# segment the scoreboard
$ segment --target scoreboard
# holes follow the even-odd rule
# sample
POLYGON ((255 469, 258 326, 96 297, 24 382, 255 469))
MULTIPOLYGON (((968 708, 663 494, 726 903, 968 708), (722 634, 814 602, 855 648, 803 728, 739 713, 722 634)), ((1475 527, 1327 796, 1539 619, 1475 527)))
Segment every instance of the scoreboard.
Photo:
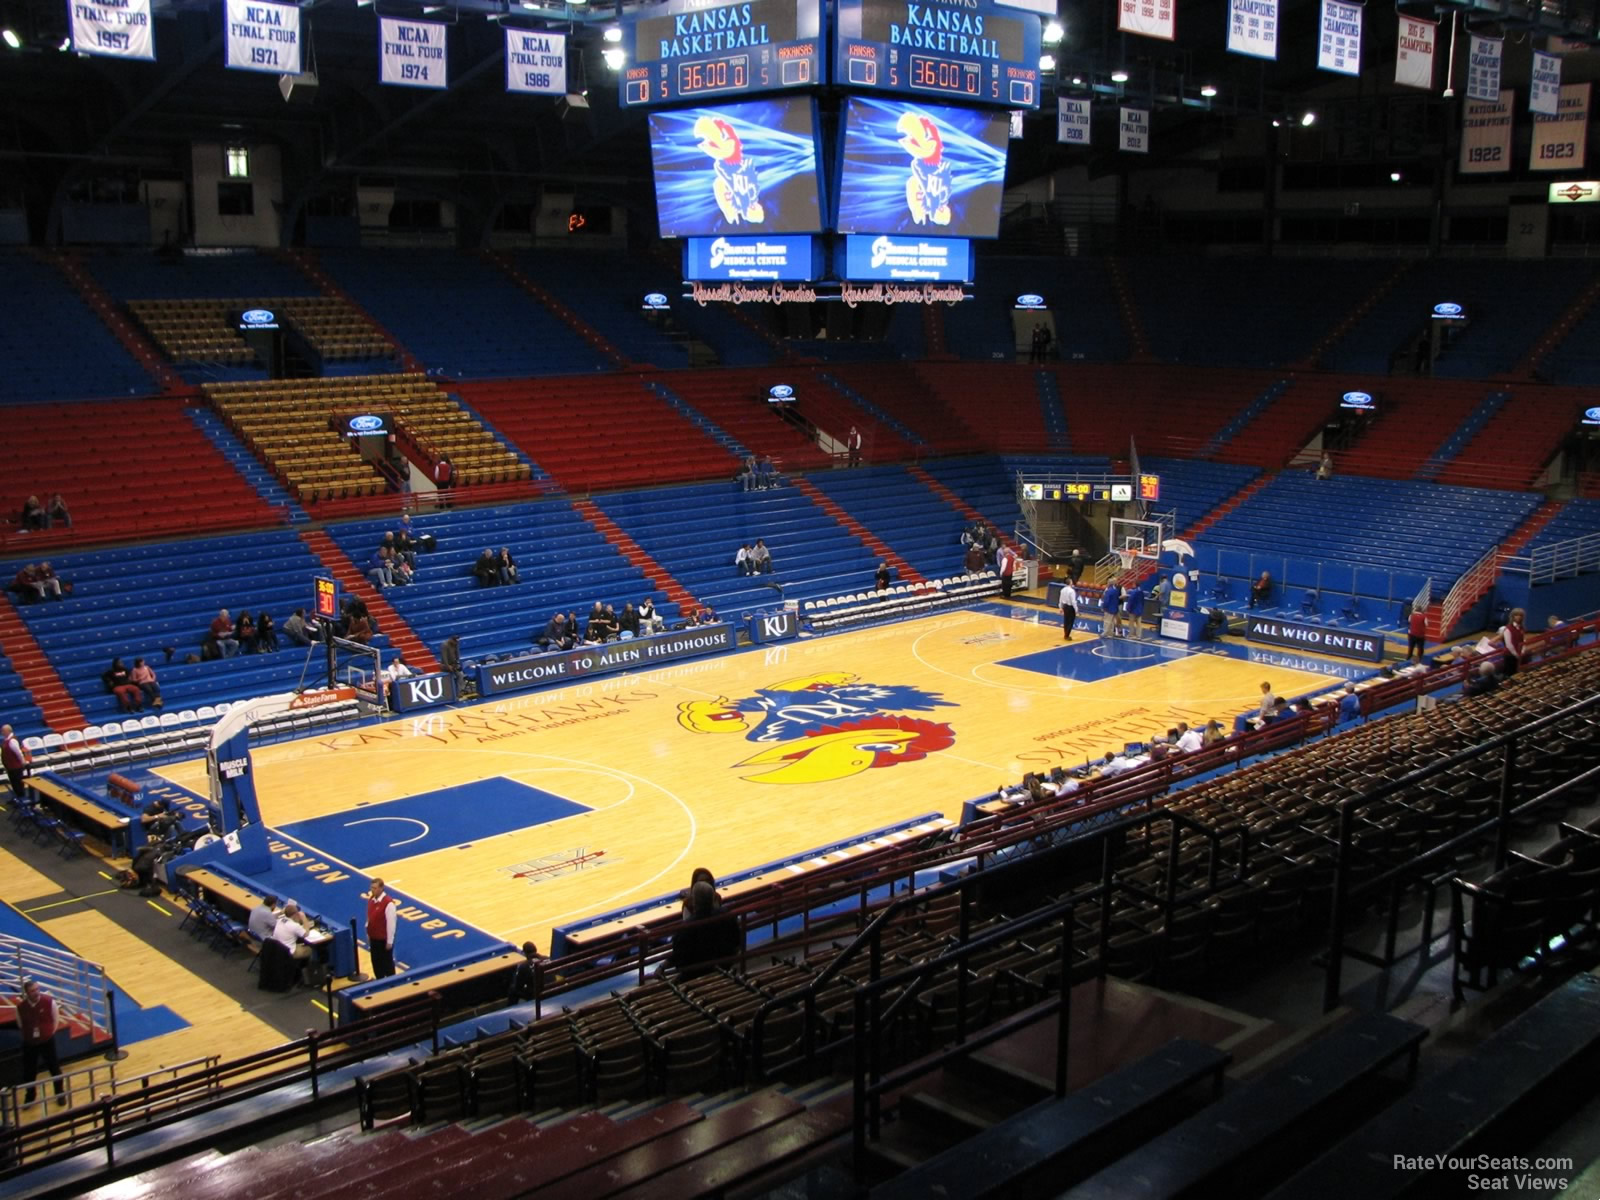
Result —
POLYGON ((723 98, 790 88, 815 88, 823 83, 822 0, 745 0, 708 6, 694 4, 692 0, 670 0, 623 25, 623 46, 628 58, 620 79, 620 100, 623 107, 645 107, 690 100, 723 98))
POLYGON ((1136 495, 1143 500, 1158 500, 1160 496, 1160 477, 1152 474, 1141 474, 1134 480, 1109 479, 1026 482, 1022 484, 1023 498, 1027 500, 1049 500, 1075 502, 1131 503, 1136 495))
POLYGON ((886 91, 1001 106, 1011 109, 1038 109, 1040 101, 1040 20, 1031 13, 997 7, 992 0, 978 0, 970 7, 931 0, 838 0, 834 82, 849 88, 886 91))

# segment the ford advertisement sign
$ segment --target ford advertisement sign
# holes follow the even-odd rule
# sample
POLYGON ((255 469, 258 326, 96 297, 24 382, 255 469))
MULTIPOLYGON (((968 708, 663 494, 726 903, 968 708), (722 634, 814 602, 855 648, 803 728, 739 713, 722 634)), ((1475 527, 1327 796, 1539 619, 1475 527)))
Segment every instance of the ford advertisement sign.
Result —
POLYGON ((1343 394, 1341 401, 1341 408, 1361 410, 1372 410, 1375 406, 1375 399, 1370 393, 1362 391, 1350 391, 1343 394))
POLYGON ((658 292, 650 292, 643 297, 642 307, 646 310, 653 311, 662 311, 669 309, 669 300, 665 294, 658 292))
POLYGON ((1441 302, 1433 306, 1432 315, 1433 319, 1444 321, 1465 321, 1467 318, 1464 306, 1454 302, 1441 302))
POLYGON ((240 328, 248 330, 272 330, 278 328, 275 312, 266 309, 259 308, 244 311, 240 318, 240 328))
POLYGON ((1587 408, 1583 415, 1582 424, 1589 426, 1600 426, 1600 406, 1587 408))
POLYGON ((1020 295, 1016 298, 1015 308, 1023 310, 1042 310, 1046 308, 1045 300, 1041 295, 1029 293, 1020 295))
POLYGON ((775 405, 790 404, 795 403, 797 399, 794 388, 790 385, 784 384, 777 384, 770 388, 768 394, 768 402, 775 405))
POLYGON ((390 421, 388 415, 370 413, 351 416, 346 423, 347 436, 354 437, 387 435, 390 431, 390 421))

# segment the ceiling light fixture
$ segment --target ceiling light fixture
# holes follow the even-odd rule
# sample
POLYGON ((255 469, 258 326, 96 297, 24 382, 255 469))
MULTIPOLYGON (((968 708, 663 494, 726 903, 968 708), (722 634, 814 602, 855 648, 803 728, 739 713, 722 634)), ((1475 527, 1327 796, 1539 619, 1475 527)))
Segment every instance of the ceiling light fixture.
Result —
POLYGON ((606 66, 614 72, 621 69, 626 60, 626 52, 619 47, 608 46, 603 50, 602 55, 606 66))
POLYGON ((5 28, 0 34, 0 38, 3 38, 5 44, 13 50, 17 50, 21 48, 21 41, 16 32, 10 28, 5 28))
POLYGON ((1302 127, 1309 127, 1316 123, 1317 115, 1314 111, 1308 111, 1300 118, 1300 123, 1302 127))
POLYGON ((1063 40, 1065 33, 1063 25, 1058 20, 1050 20, 1045 25, 1042 32, 1042 41, 1046 44, 1057 44, 1063 40))
POLYGON ((1055 70, 1056 65, 1056 61, 1053 55, 1047 53, 1040 56, 1039 63, 1039 68, 1041 72, 1051 72, 1055 70))
POLYGON ((1205 98, 1213 98, 1218 94, 1218 90, 1214 85, 1206 84, 1201 87, 1200 91, 1200 95, 1205 98))
POLYGON ((615 44, 621 42, 623 35, 621 28, 615 25, 607 27, 603 33, 603 38, 606 43, 615 44))
POLYGON ((1112 82, 1119 84, 1123 84, 1127 82, 1129 78, 1128 73, 1122 69, 1117 69, 1112 73, 1111 78, 1112 82))

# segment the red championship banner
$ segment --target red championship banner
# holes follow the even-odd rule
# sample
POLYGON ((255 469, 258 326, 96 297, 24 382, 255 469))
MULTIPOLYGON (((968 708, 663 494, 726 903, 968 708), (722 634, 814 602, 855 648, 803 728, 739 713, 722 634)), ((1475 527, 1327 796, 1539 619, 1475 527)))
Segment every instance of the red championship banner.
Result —
POLYGON ((1509 171, 1512 139, 1514 91, 1502 89, 1496 102, 1469 100, 1464 105, 1462 138, 1458 174, 1502 173, 1509 171))
POLYGON ((1118 0, 1118 31, 1170 41, 1175 40, 1175 0, 1118 0))
POLYGON ((1437 22, 1408 16, 1401 14, 1398 18, 1398 37, 1395 82, 1399 85, 1431 90, 1433 86, 1437 22))
POLYGON ((1535 171, 1559 171, 1580 170, 1585 167, 1591 84, 1586 82, 1579 84, 1565 84, 1560 89, 1558 112, 1555 116, 1535 115, 1530 146, 1529 169, 1535 171))

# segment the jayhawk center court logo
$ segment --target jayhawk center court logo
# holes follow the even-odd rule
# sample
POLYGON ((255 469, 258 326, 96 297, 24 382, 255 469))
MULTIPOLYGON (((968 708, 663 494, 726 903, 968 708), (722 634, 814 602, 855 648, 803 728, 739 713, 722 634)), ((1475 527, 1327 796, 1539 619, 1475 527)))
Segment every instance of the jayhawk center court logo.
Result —
POLYGON ((745 777, 754 782, 793 784, 822 782, 846 778, 867 770, 916 761, 952 745, 955 737, 950 726, 908 714, 955 706, 936 694, 905 686, 885 686, 863 683, 851 672, 833 672, 783 681, 745 698, 688 701, 679 705, 678 723, 692 732, 707 734, 743 733, 762 749, 734 766, 764 768, 745 777))

